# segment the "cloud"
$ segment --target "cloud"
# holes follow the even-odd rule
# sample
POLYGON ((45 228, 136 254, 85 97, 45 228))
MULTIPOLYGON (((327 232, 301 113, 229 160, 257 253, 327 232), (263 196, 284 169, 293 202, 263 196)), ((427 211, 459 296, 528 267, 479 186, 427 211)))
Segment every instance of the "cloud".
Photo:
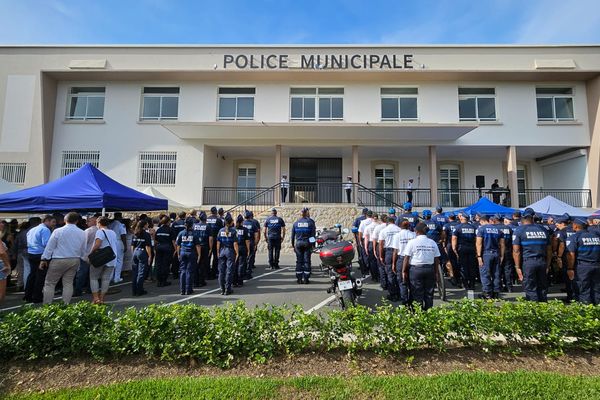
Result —
POLYGON ((516 31, 515 42, 520 43, 538 44, 563 43, 587 43, 600 42, 600 19, 599 4, 597 0, 585 0, 571 1, 550 0, 532 3, 527 11, 527 17, 516 31))

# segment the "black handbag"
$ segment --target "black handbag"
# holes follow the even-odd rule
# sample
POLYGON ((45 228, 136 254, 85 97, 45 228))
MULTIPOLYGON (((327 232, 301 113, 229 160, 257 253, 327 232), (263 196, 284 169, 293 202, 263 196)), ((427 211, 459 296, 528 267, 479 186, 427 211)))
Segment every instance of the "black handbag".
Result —
POLYGON ((109 240, 104 230, 102 230, 109 245, 108 247, 100 248, 93 252, 89 254, 88 258, 91 265, 98 268, 105 265, 116 258, 116 254, 114 252, 112 248, 109 240))

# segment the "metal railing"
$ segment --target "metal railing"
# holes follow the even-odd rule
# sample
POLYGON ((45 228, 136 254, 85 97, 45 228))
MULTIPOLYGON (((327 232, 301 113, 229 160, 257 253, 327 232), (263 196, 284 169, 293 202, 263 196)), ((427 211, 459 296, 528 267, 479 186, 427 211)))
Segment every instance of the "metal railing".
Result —
MULTIPOLYGON (((510 191, 506 189, 496 190, 484 189, 438 189, 438 200, 437 204, 444 207, 466 207, 476 202, 482 197, 486 197, 491 201, 512 208, 510 191)), ((518 196, 519 203, 516 208, 523 208, 550 195, 574 207, 591 208, 592 206, 591 190, 587 189, 526 189, 519 191, 518 196)))
POLYGON ((405 188, 393 188, 389 189, 369 188, 360 185, 358 192, 360 196, 362 196, 370 194, 372 198, 367 200, 371 207, 377 206, 392 207, 400 207, 405 203, 410 201, 413 207, 431 207, 431 190, 422 188, 409 190, 405 188), (373 194, 377 194, 377 196, 373 196, 373 194))
POLYGON ((286 202, 291 203, 342 203, 347 202, 347 198, 344 186, 345 184, 341 182, 308 182, 302 183, 290 182, 286 202))
POLYGON ((267 187, 252 188, 236 187, 205 187, 203 191, 203 204, 209 205, 235 205, 250 201, 248 204, 259 203, 266 200, 255 196, 271 188, 267 187))
POLYGON ((403 202, 396 201, 395 197, 388 195, 387 190, 371 189, 359 184, 355 184, 356 200, 357 205, 368 208, 377 212, 386 213, 389 208, 396 208, 398 211, 402 209, 403 202))
POLYGON ((461 207, 465 207, 475 203, 482 197, 486 197, 491 201, 509 207, 511 206, 510 193, 508 190, 494 191, 482 188, 483 189, 438 189, 438 198, 437 205, 444 207, 452 207, 456 208, 461 207))

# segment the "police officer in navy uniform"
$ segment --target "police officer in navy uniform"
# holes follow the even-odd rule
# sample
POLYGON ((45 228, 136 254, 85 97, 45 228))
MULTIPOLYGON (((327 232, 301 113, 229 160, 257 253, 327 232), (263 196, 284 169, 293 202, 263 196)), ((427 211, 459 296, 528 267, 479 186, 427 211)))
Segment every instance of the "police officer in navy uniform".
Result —
POLYGON ((462 212, 459 215, 460 224, 456 226, 452 234, 452 249, 456 257, 460 270, 463 286, 467 289, 474 289, 477 274, 475 242, 476 236, 476 229, 473 225, 469 223, 468 216, 462 212))
POLYGON ((513 255, 517 273, 519 280, 522 280, 525 292, 525 299, 532 301, 543 302, 547 301, 547 276, 552 258, 552 248, 550 238, 546 230, 540 226, 533 223, 534 213, 533 209, 527 208, 522 214, 521 225, 514 229, 513 234, 513 255))
POLYGON ((233 287, 243 287, 243 281, 246 275, 248 269, 247 262, 250 251, 250 231, 243 225, 244 219, 241 214, 237 216, 236 223, 236 232, 238 247, 238 256, 234 268, 233 287))
POLYGON ((513 212, 512 221, 511 219, 511 224, 513 227, 514 230, 514 227, 520 226, 521 222, 521 218, 522 216, 521 211, 517 210, 513 212))
POLYGON ((277 211, 274 207, 272 210, 272 215, 265 220, 264 227, 264 237, 268 245, 269 264, 271 269, 279 269, 279 262, 281 247, 283 241, 285 237, 285 223, 283 219, 277 216, 277 211))
POLYGON ((218 279, 222 295, 229 295, 233 293, 232 287, 233 281, 233 271, 239 252, 239 248, 237 238, 237 232, 235 228, 233 219, 229 213, 227 213, 224 218, 225 226, 218 231, 217 238, 218 270, 218 279))
POLYGON ((225 212, 223 208, 221 207, 220 207, 217 212, 219 217, 221 220, 223 224, 223 227, 225 224, 225 212))
POLYGON ((590 231, 586 229, 586 221, 582 218, 576 218, 573 224, 573 228, 575 232, 567 241, 567 248, 569 253, 568 274, 571 280, 575 279, 579 288, 579 301, 585 304, 589 304, 600 305, 600 237, 595 230, 590 231))
POLYGON ((503 233, 501 229, 496 225, 490 222, 490 220, 486 215, 480 216, 480 225, 476 232, 476 243, 477 259, 480 270, 483 293, 479 296, 484 299, 498 299, 501 288, 500 264, 505 252, 503 233))
MULTIPOLYGON (((185 210, 178 213, 177 218, 171 225, 173 231, 173 235, 176 239, 181 231, 185 230, 186 214, 185 210)), ((171 266, 171 272, 174 279, 179 279, 179 258, 176 254, 173 258, 171 266)))
POLYGON ((247 280, 252 278, 252 271, 255 267, 255 258, 258 244, 260 240, 260 224, 253 218, 253 214, 250 210, 246 210, 244 215, 245 219, 244 218, 243 226, 248 230, 249 236, 249 251, 247 260, 246 265, 246 270, 243 279, 247 280))
POLYGON ((452 212, 450 212, 447 218, 447 223, 442 226, 442 237, 441 239, 443 250, 445 254, 444 258, 446 261, 446 269, 451 275, 449 282, 456 287, 463 287, 460 278, 460 272, 456 255, 452 249, 452 234, 454 230, 460 223, 460 222, 456 220, 456 215, 452 212))
POLYGON ((567 297, 566 301, 570 302, 576 299, 577 285, 574 279, 569 279, 568 274, 568 256, 569 252, 566 245, 568 240, 575 232, 570 223, 568 217, 563 215, 557 218, 556 223, 557 231, 555 232, 556 254, 557 256, 556 261, 561 271, 561 275, 565 285, 565 289, 567 297))
POLYGON ((403 204, 403 208, 405 212, 399 215, 396 220, 396 224, 399 225, 400 221, 404 219, 405 219, 409 222, 410 230, 414 232, 414 228, 418 222, 418 217, 415 217, 414 213, 412 211, 412 204, 409 202, 407 202, 403 204))
POLYGON ((172 283, 166 279, 168 279, 169 272, 169 268, 172 264, 172 260, 175 252, 175 241, 176 237, 173 230, 170 225, 170 221, 169 217, 165 216, 160 220, 160 225, 155 234, 156 248, 156 258, 157 286, 162 287, 170 285, 172 283))
POLYGON ((358 254, 358 260, 360 269, 363 274, 365 274, 367 270, 367 266, 366 255, 362 243, 359 236, 358 229, 361 222, 367 218, 368 208, 363 208, 361 215, 357 217, 354 221, 352 225, 356 246, 358 254))
MULTIPOLYGON (((512 243, 513 227, 510 222, 510 218, 504 218, 502 223, 497 226, 502 231, 504 242, 504 254, 503 254, 500 266, 502 285, 502 291, 513 293, 514 273, 515 275, 514 262, 512 254, 512 243)), ((500 220, 500 216, 496 216, 497 219, 500 220)))
POLYGON ((309 209, 305 207, 301 211, 301 217, 293 224, 291 234, 291 242, 296 254, 296 276, 298 284, 308 284, 311 273, 311 261, 312 249, 316 232, 315 222, 310 218, 309 209))
POLYGON ((224 225, 224 221, 220 217, 217 212, 217 208, 213 206, 210 210, 211 214, 207 218, 207 223, 210 235, 209 240, 210 252, 212 260, 209 273, 207 279, 211 280, 216 278, 218 271, 218 264, 217 241, 217 237, 218 233, 224 225))
POLYGON ((197 255, 197 265, 194 277, 194 287, 202 287, 206 286, 206 279, 209 273, 210 251, 210 242, 209 244, 210 236, 209 227, 207 223, 207 213, 201 212, 199 216, 199 220, 193 226, 194 233, 197 237, 200 245, 200 251, 197 255))
POLYGON ((197 256, 201 251, 200 245, 198 239, 193 230, 194 223, 193 219, 190 218, 185 221, 185 229, 178 234, 176 241, 178 257, 180 262, 179 266, 180 278, 180 291, 181 295, 189 295, 193 293, 193 272, 195 268, 196 260, 197 256))

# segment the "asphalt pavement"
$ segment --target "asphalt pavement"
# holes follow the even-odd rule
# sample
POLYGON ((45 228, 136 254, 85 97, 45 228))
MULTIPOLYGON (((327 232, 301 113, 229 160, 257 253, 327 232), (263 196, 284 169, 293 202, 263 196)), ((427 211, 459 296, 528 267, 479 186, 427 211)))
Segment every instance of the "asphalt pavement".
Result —
MULTIPOLYGON (((184 304, 191 303, 206 306, 217 306, 232 302, 243 301, 250 307, 266 304, 279 305, 301 305, 306 312, 320 312, 330 309, 339 309, 338 301, 326 291, 330 284, 326 271, 321 271, 318 255, 312 257, 313 272, 309 285, 297 284, 295 276, 295 257, 282 254, 280 262, 281 269, 275 271, 268 268, 266 254, 259 254, 256 261, 257 265, 253 279, 246 281, 243 287, 234 289, 234 294, 227 296, 221 296, 217 280, 209 280, 207 286, 194 290, 193 295, 181 296, 177 280, 172 280, 171 286, 157 287, 155 282, 146 281, 145 288, 149 293, 139 297, 131 297, 131 284, 127 278, 125 282, 111 286, 111 290, 105 300, 117 310, 129 307, 141 307, 151 304, 184 304)), ((374 306, 385 303, 386 292, 376 284, 365 278, 362 296, 358 299, 359 305, 374 306)), ((22 308, 25 304, 22 299, 24 293, 8 293, 4 303, 0 307, 0 311, 13 311, 22 308)), ((458 300, 467 296, 466 290, 454 288, 446 280, 448 301, 458 300)), ((503 293, 502 298, 509 300, 524 296, 519 285, 514 293, 503 293)), ((558 286, 552 286, 549 298, 564 298, 558 286)), ((72 302, 92 300, 90 294, 72 299, 72 302)), ((361 276, 357 263, 353 263, 353 270, 356 276, 361 276)), ((442 303, 436 293, 435 305, 442 303)), ((59 301, 60 297, 57 293, 54 301, 59 301)), ((480 291, 474 291, 475 298, 480 291)))

